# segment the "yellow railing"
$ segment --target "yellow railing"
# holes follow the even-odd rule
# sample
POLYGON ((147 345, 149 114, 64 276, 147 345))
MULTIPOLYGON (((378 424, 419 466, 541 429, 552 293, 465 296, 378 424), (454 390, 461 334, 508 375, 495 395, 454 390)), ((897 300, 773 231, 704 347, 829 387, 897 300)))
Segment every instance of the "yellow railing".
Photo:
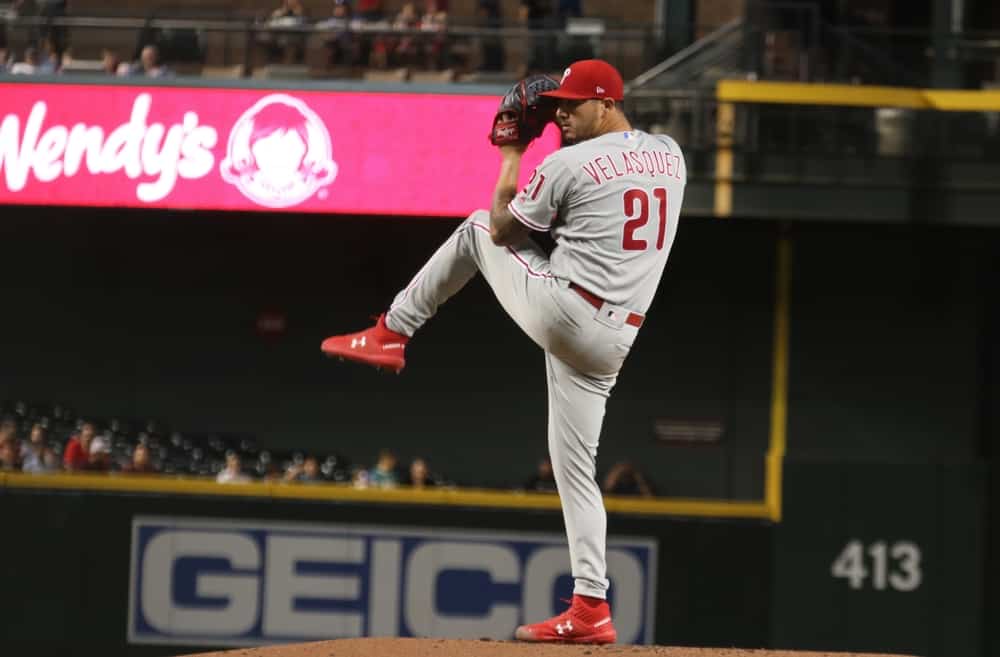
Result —
MULTIPOLYGON (((333 484, 312 486, 292 483, 251 482, 238 484, 219 484, 209 479, 86 473, 37 475, 17 473, 2 473, 0 477, 0 487, 23 489, 59 489, 177 495, 238 496, 271 499, 325 501, 333 503, 362 503, 443 506, 524 510, 560 510, 559 498, 554 494, 531 492, 502 491, 462 488, 415 489, 404 487, 387 489, 375 488, 363 489, 333 484)), ((769 519, 768 507, 758 502, 664 498, 641 498, 606 496, 605 501, 608 512, 641 515, 769 519)))
POLYGON ((722 103, 791 104, 804 105, 884 107, 925 110, 979 112, 984 111, 1000 111, 1000 90, 942 90, 834 84, 820 84, 724 80, 717 83, 716 98, 722 103))

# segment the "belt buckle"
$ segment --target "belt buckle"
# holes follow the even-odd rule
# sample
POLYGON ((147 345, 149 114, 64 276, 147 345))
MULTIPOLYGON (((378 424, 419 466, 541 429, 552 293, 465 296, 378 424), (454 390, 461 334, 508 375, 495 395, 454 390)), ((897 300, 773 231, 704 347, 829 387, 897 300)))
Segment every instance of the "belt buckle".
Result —
POLYGON ((613 329, 619 329, 623 328, 631 311, 623 307, 604 302, 595 314, 595 319, 600 323, 613 329))

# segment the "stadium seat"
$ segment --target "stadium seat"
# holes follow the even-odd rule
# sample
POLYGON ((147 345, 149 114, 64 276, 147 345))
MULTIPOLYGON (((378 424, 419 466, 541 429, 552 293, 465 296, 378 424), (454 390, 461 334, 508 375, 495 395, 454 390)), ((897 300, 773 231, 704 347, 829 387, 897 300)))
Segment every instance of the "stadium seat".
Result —
POLYGON ((236 65, 234 66, 204 66, 201 71, 201 76, 205 78, 216 79, 237 79, 243 77, 243 65, 236 65))
POLYGON ((170 67, 177 76, 192 77, 196 77, 202 74, 203 65, 199 62, 193 61, 188 61, 186 62, 179 62, 173 63, 170 67))
POLYGON ((565 30, 567 34, 577 36, 599 36, 605 33, 605 20, 598 18, 576 17, 569 17, 566 21, 565 30))
POLYGON ((509 85, 517 81, 518 77, 516 73, 503 71, 497 72, 483 71, 479 71, 460 76, 457 82, 466 83, 509 85))
POLYGON ((104 74, 103 62, 100 60, 91 60, 73 59, 64 63, 59 72, 64 75, 99 75, 104 74))
POLYGON ((405 82, 409 76, 409 71, 406 67, 388 70, 370 69, 365 71, 363 77, 364 81, 381 82, 405 82))
POLYGON ((274 64, 257 68, 253 72, 253 78, 260 79, 302 80, 311 78, 310 70, 307 66, 299 65, 284 65, 274 64))
POLYGON ((409 81, 415 83, 452 83, 455 79, 455 73, 453 69, 447 69, 440 71, 415 71, 410 74, 409 81))

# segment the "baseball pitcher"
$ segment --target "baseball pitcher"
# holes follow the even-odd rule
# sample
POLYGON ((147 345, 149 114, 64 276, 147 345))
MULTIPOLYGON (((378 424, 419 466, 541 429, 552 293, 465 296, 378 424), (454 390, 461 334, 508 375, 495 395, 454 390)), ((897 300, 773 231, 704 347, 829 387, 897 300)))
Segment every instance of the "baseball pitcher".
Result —
POLYGON ((569 65, 558 84, 546 76, 532 76, 520 82, 502 99, 490 137, 501 151, 502 161, 491 209, 474 211, 452 234, 371 327, 361 332, 327 338, 320 347, 325 354, 401 371, 406 343, 442 305, 480 271, 507 313, 545 353, 549 403, 548 446, 562 506, 575 585, 570 607, 555 618, 516 628, 516 639, 535 642, 614 643, 617 637, 606 598, 606 514, 596 476, 596 456, 606 402, 653 299, 676 234, 686 181, 686 167, 680 148, 671 137, 634 130, 622 109, 623 81, 615 67, 601 60, 582 60, 569 65), (554 118, 567 146, 547 156, 522 191, 516 188, 524 149, 554 118), (549 258, 530 237, 532 231, 550 231, 556 245, 549 258))

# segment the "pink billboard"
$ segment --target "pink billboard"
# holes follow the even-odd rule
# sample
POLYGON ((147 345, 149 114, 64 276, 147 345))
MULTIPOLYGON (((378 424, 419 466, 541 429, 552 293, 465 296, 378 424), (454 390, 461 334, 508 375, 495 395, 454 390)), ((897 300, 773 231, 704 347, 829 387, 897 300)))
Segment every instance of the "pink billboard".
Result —
MULTIPOLYGON (((499 152, 486 139, 499 98, 487 96, 49 84, 0 84, 0 204, 140 207, 359 214, 464 216, 490 203, 499 163, 499 152)), ((522 184, 545 155, 558 148, 558 131, 552 126, 529 148, 522 165, 522 184)))

